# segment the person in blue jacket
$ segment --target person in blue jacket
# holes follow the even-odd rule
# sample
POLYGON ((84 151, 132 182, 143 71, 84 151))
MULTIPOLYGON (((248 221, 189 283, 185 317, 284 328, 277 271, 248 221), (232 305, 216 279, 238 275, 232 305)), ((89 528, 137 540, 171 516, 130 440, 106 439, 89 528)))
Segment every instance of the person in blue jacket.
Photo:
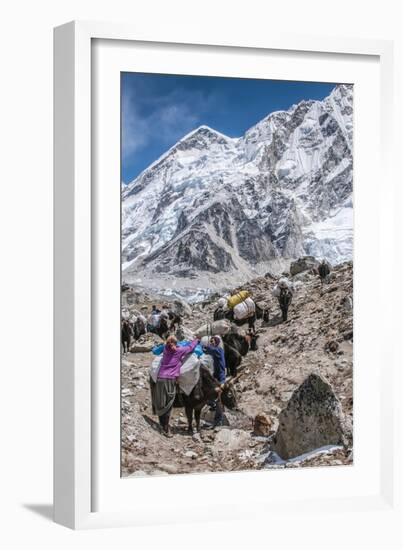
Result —
MULTIPOLYGON (((224 350, 220 346, 220 340, 217 336, 213 336, 210 340, 210 345, 202 347, 204 352, 213 357, 214 370, 213 375, 216 381, 219 383, 220 387, 225 383, 226 377, 226 366, 224 350)), ((223 425, 223 407, 220 395, 215 402, 215 415, 212 429, 223 425)))

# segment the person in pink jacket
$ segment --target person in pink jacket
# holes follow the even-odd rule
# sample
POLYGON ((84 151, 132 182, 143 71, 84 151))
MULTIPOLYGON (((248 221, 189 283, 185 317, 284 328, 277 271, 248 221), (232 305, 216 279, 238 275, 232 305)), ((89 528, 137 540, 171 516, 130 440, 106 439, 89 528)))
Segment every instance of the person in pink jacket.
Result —
POLYGON ((177 387, 176 383, 180 373, 181 366, 186 356, 193 352, 200 340, 193 340, 189 345, 181 347, 177 346, 177 338, 172 335, 167 338, 166 343, 160 364, 157 380, 155 384, 151 382, 151 392, 153 413, 157 415, 163 432, 167 437, 172 437, 170 430, 169 423, 170 415, 176 395, 177 387))

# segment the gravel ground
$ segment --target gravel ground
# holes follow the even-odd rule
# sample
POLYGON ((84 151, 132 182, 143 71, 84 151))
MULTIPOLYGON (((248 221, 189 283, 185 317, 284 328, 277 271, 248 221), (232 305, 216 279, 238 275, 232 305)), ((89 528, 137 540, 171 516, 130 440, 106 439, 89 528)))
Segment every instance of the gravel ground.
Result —
MULTIPOLYGON (((270 322, 265 326, 258 320, 257 325, 259 334, 258 351, 248 353, 241 366, 243 374, 236 386, 239 411, 226 411, 225 426, 214 431, 203 429, 203 423, 211 420, 212 413, 205 408, 202 414, 202 428, 199 437, 190 437, 186 430, 187 424, 184 409, 174 409, 171 419, 173 437, 169 440, 160 433, 156 417, 152 415, 148 379, 148 369, 153 357, 150 351, 130 353, 122 359, 122 476, 159 475, 186 473, 232 471, 253 469, 352 464, 352 447, 327 449, 299 460, 282 463, 270 463, 270 439, 277 427, 279 414, 286 405, 293 392, 311 372, 319 374, 328 380, 342 405, 343 411, 352 424, 353 404, 353 337, 352 285, 353 269, 350 261, 335 268, 328 284, 322 286, 317 276, 310 272, 303 272, 292 279, 297 288, 289 312, 289 321, 281 323, 276 300, 270 295, 274 282, 270 276, 258 278, 242 287, 251 290, 254 299, 270 309, 270 322), (254 416, 264 413, 271 422, 271 433, 265 437, 253 435, 254 416)), ((184 326, 192 331, 212 318, 215 301, 194 305, 184 318, 184 326)), ((154 297, 128 290, 125 298, 128 309, 139 311, 142 306, 165 303, 154 297)), ((149 335, 137 343, 147 349, 155 342, 161 342, 156 336, 149 335)))

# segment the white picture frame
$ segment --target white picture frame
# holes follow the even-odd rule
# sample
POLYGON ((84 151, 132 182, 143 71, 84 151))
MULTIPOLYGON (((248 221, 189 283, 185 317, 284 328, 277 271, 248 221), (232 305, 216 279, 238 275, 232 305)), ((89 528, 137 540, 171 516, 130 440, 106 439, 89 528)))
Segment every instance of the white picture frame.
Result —
MULTIPOLYGON (((109 448, 115 453, 120 434, 113 435, 116 425, 100 414, 98 399, 105 399, 106 392, 116 390, 116 375, 109 384, 105 370, 98 378, 99 343, 95 336, 107 328, 97 319, 98 304, 120 267, 115 241, 103 242, 99 260, 99 219, 116 199, 116 195, 98 194, 95 181, 98 168, 94 159, 94 147, 105 147, 102 137, 103 126, 93 127, 99 103, 94 104, 95 71, 99 55, 94 49, 98 41, 107 41, 123 48, 131 44, 147 48, 174 49, 217 57, 226 52, 236 51, 246 59, 274 52, 285 57, 295 55, 314 59, 319 54, 330 63, 356 56, 377 65, 366 77, 377 79, 373 97, 379 100, 379 141, 371 152, 382 164, 385 176, 381 195, 377 189, 374 175, 368 174, 368 181, 373 178, 368 208, 375 207, 378 224, 374 224, 372 237, 379 240, 379 260, 393 256, 395 245, 392 226, 393 200, 393 179, 390 172, 393 105, 392 43, 387 41, 287 35, 272 33, 268 36, 238 37, 228 31, 218 38, 206 29, 199 38, 187 36, 186 29, 162 36, 124 24, 72 22, 55 29, 54 43, 55 129, 54 159, 55 163, 55 271, 54 464, 54 491, 55 521, 74 529, 111 526, 138 525, 178 522, 178 511, 183 522, 214 519, 214 514, 208 505, 207 487, 212 475, 130 480, 137 486, 125 486, 125 496, 105 478, 116 474, 115 458, 98 460, 109 448), (181 491, 192 485, 200 491, 205 486, 205 497, 198 505, 181 508, 179 500, 170 512, 157 507, 153 499, 159 490, 174 487, 181 491), (104 258, 116 267, 112 273, 108 271, 104 258), (105 276, 100 282, 97 272, 104 267, 105 276), (98 496, 103 490, 106 497, 99 502, 98 496), (101 434, 109 431, 108 440, 101 434), (99 484, 107 486, 101 491, 99 484)), ((212 482, 226 488, 234 504, 220 515, 222 520, 256 517, 256 512, 251 513, 251 503, 256 502, 262 513, 283 509, 296 514, 304 501, 304 508, 314 515, 324 510, 332 511, 344 509, 361 511, 394 510, 394 454, 393 425, 390 420, 395 412, 393 401, 388 392, 396 363, 396 352, 388 341, 386 327, 380 327, 379 352, 364 356, 375 365, 368 377, 369 390, 379 401, 379 432, 376 482, 364 489, 369 477, 363 477, 355 487, 354 478, 359 478, 360 465, 346 473, 346 468, 290 472, 286 476, 299 474, 305 480, 280 502, 259 493, 258 488, 262 483, 261 472, 216 475, 212 482), (338 489, 326 498, 322 487, 326 479, 338 489), (230 486, 235 484, 242 497, 235 503, 230 486), (309 487, 315 487, 307 496, 304 492, 309 487), (342 483, 352 486, 348 492, 342 483)), ((391 308, 381 284, 374 299, 383 312, 391 308)), ((374 217, 366 215, 365 206, 360 202, 356 212, 366 229, 374 217)), ((112 176, 116 167, 118 144, 114 143, 110 160, 112 176)), ((105 353, 115 366, 116 351, 104 348, 105 353)), ((101 305, 116 314, 115 302, 101 305)), ((152 55, 143 61, 153 73, 152 55)), ((371 327, 362 330, 361 339, 371 336, 371 327)), ((106 63, 116 64, 116 52, 107 58, 106 63)), ((365 349, 358 344, 356 352, 365 355, 365 349)), ((277 483, 285 487, 285 473, 282 477, 277 483)), ((115 408, 110 411, 115 420, 119 412, 115 408)), ((276 481, 272 476, 270 483, 274 491, 276 481)), ((363 378, 357 377, 354 383, 363 384, 363 378)), ((359 268, 354 278, 363 276, 359 268)), ((385 275, 379 273, 380 284, 385 275)), ((363 318, 367 312, 363 303, 363 318)), ((121 291, 119 286, 111 295, 121 291)), ((123 70, 117 66, 112 71, 123 70)))

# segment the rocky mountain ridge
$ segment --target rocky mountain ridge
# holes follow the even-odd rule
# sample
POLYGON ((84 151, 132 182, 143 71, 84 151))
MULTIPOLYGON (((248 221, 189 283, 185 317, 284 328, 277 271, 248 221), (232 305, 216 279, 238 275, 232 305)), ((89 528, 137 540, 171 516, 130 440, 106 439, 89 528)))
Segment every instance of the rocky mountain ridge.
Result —
POLYGON ((268 270, 280 271, 293 259, 305 254, 328 258, 333 264, 352 258, 352 131, 353 97, 352 86, 338 85, 324 101, 303 101, 287 110, 272 113, 250 129, 241 138, 230 138, 206 126, 199 127, 182 139, 122 190, 122 246, 123 280, 150 287, 194 291, 198 288, 218 288, 243 282, 268 270))

